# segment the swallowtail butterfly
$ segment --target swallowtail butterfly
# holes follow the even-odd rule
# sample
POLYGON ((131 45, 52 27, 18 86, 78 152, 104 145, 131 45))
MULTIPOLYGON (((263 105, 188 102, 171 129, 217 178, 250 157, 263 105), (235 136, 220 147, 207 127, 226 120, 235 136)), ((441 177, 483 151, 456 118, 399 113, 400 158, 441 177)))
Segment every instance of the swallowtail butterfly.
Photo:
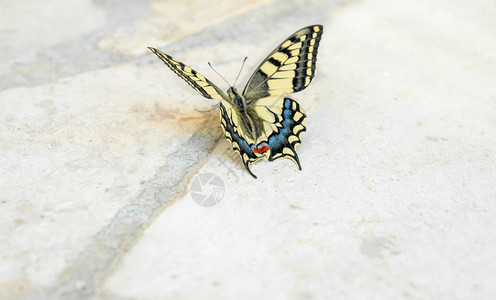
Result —
POLYGON ((250 165, 264 157, 271 161, 283 158, 291 159, 301 171, 301 165, 295 149, 296 145, 301 143, 300 136, 306 130, 305 123, 306 116, 299 104, 294 100, 288 97, 287 94, 301 91, 309 85, 315 74, 317 56, 319 44, 323 31, 323 25, 312 25, 299 30, 284 41, 261 63, 248 81, 242 93, 238 92, 233 86, 228 89, 227 94, 202 75, 174 58, 154 48, 149 47, 166 65, 200 94, 206 98, 220 100, 220 119, 226 137, 231 143, 233 149, 239 153, 246 169, 253 177, 257 178, 251 170, 250 165))

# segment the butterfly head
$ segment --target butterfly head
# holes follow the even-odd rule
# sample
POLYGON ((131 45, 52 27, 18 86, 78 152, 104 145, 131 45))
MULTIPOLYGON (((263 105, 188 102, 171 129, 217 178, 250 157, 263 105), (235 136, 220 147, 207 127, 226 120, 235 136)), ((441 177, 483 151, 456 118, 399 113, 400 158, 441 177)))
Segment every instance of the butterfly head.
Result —
POLYGON ((244 97, 239 93, 238 92, 235 87, 230 87, 227 92, 230 99, 233 103, 241 107, 244 107, 245 101, 244 97))

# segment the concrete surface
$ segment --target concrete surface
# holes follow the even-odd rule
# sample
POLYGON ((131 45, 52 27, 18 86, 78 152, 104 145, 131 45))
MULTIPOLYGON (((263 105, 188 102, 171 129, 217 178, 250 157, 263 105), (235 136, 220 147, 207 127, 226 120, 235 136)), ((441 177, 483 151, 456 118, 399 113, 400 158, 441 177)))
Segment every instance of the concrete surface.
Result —
POLYGON ((0 191, 0 299, 492 299, 496 293, 496 120, 496 4, 492 0, 464 1, 363 0, 357 1, 125 1, 40 1, 11 1, 0 4, 0 191), (217 110, 205 113, 215 102, 201 98, 145 48, 152 45, 178 58, 226 89, 225 83, 206 65, 209 60, 228 81, 233 81, 244 57, 249 57, 240 81, 245 82, 257 64, 283 39, 301 27, 316 23, 324 24, 325 30, 319 53, 316 77, 308 89, 293 96, 307 112, 307 131, 298 150, 303 169, 299 172, 291 161, 259 162, 251 166, 259 180, 248 175, 222 135, 217 110), (223 185, 213 186, 198 180, 197 174, 214 174, 223 185), (210 208, 197 204, 195 194, 218 197, 210 208))

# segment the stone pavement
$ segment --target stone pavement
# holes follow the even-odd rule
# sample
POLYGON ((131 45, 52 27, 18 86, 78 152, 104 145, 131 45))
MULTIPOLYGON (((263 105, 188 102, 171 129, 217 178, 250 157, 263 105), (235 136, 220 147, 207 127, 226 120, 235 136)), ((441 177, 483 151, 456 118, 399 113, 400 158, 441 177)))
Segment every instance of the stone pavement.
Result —
POLYGON ((489 0, 467 1, 388 0, 328 1, 238 1, 69 1, 53 0, 46 2, 8 1, 0 5, 0 194, 0 299, 471 299, 491 299, 496 293, 496 17, 496 2, 489 0), (261 161, 251 166, 258 179, 251 178, 222 135, 217 109, 202 113, 217 102, 204 99, 173 74, 145 47, 152 46, 167 52, 227 89, 226 85, 207 65, 208 60, 232 83, 245 56, 249 57, 238 85, 240 90, 256 66, 278 43, 298 29, 309 24, 324 24, 315 80, 305 91, 293 95, 307 113, 307 129, 297 150, 303 168, 300 172, 290 160, 261 161))

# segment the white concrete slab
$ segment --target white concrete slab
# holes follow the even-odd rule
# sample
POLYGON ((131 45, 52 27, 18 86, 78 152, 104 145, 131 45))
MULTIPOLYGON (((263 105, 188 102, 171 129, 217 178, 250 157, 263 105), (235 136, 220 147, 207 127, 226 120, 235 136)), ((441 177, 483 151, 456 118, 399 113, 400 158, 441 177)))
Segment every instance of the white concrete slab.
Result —
MULTIPOLYGON (((0 118, 0 190, 0 299, 315 299, 490 299, 496 292, 496 187, 495 136, 496 90, 496 5, 491 1, 364 1, 295 1, 219 2, 196 9, 199 3, 181 6, 165 1, 127 3, 134 9, 120 10, 113 4, 78 3, 79 15, 74 15, 56 1, 46 4, 43 11, 18 26, 1 21, 0 36, 25 44, 40 40, 27 57, 16 55, 15 46, 0 46, 5 55, 0 68, 0 118), (209 59, 230 82, 244 57, 250 56, 242 76, 245 80, 263 57, 284 38, 303 25, 322 23, 326 28, 319 52, 317 76, 308 89, 293 96, 307 112, 307 132, 297 150, 304 170, 299 171, 291 161, 257 162, 252 168, 259 180, 248 175, 221 135, 217 111, 201 114, 194 109, 206 109, 215 102, 202 99, 151 54, 142 54, 146 46, 157 46, 184 61, 224 88, 220 79, 205 65, 209 59), (198 205, 198 174, 214 174, 222 184, 213 186, 203 182, 202 192, 220 202, 209 207, 198 205), (57 26, 69 26, 76 16, 85 19, 70 36, 65 29, 45 38, 40 34, 60 15, 73 18, 57 20, 57 26), (30 24, 47 24, 33 29, 30 24)), ((15 2, 0 10, 4 16, 38 9, 30 2, 15 2)))

